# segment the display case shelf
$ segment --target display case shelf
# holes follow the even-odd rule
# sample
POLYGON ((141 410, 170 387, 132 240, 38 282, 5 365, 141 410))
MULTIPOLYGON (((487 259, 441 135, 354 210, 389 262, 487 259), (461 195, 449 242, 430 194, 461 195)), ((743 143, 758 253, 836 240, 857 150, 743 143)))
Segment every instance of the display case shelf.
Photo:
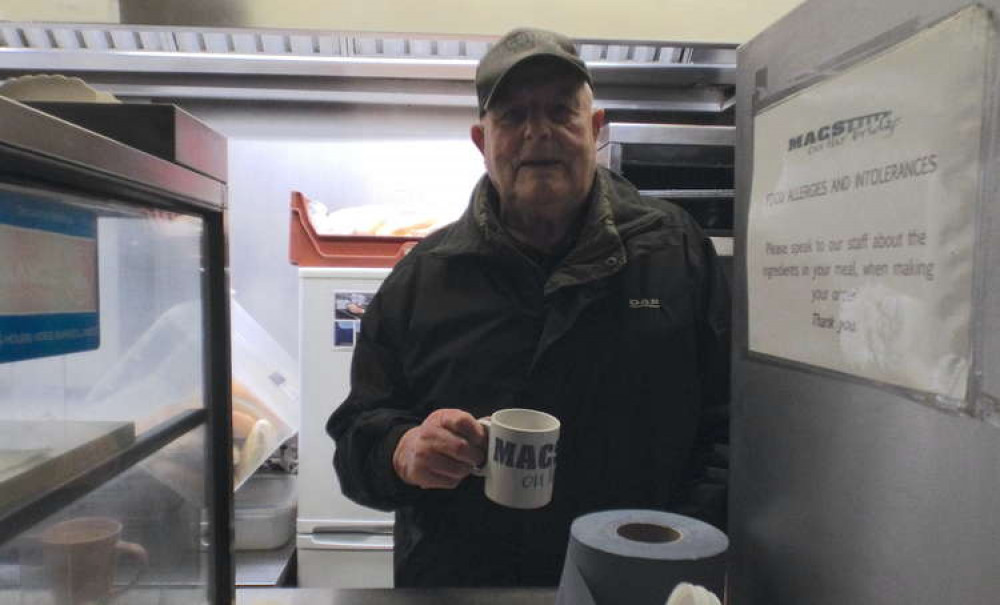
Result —
MULTIPOLYGON (((26 467, 16 476, 28 479, 18 479, 18 491, 28 495, 0 511, 0 544, 19 534, 27 527, 33 526, 82 496, 93 491, 191 430, 205 423, 206 410, 190 410, 145 433, 138 439, 134 438, 131 427, 123 423, 102 423, 116 425, 109 431, 103 431, 101 437, 86 441, 86 447, 99 449, 114 448, 113 454, 99 455, 99 462, 79 469, 81 462, 67 463, 67 459, 80 458, 80 448, 75 448, 58 457, 46 458, 26 467), (61 480, 62 472, 52 472, 53 464, 67 464, 78 471, 61 480), (129 444, 122 446, 125 440, 129 444)), ((0 493, 9 496, 7 483, 0 483, 0 493)))

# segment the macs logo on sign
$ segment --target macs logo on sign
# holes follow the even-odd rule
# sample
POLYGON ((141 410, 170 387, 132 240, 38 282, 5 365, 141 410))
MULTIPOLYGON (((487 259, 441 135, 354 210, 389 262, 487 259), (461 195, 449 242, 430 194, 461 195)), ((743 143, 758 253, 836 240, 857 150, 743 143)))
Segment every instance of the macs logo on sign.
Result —
POLYGON ((894 116, 892 110, 886 110, 860 116, 843 119, 797 135, 789 139, 787 152, 791 153, 805 148, 811 154, 842 145, 847 142, 856 142, 874 136, 891 137, 902 119, 894 116))

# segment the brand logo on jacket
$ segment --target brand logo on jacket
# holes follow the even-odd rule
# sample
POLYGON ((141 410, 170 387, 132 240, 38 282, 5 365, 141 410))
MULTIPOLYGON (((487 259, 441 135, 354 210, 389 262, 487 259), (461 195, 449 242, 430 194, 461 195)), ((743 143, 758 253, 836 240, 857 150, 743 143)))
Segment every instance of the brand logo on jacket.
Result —
POLYGON ((646 308, 653 309, 661 309, 661 304, 660 299, 656 298, 642 298, 638 299, 629 299, 629 308, 634 309, 646 308))

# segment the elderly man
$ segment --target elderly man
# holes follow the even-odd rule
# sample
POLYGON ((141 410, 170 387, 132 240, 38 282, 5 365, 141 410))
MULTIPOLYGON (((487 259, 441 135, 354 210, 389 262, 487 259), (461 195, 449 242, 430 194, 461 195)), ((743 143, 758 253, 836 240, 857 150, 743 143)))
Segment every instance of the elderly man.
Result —
POLYGON ((591 75, 567 38, 551 32, 523 29, 506 34, 482 59, 475 75, 481 118, 470 134, 485 159, 486 171, 461 219, 426 238, 395 267, 365 313, 353 363, 351 394, 328 421, 328 431, 336 442, 335 466, 345 494, 362 504, 395 512, 395 578, 397 586, 557 585, 572 521, 577 515, 608 508, 655 508, 693 515, 720 525, 725 521, 725 455, 728 385, 728 292, 710 243, 686 214, 671 204, 642 198, 627 181, 596 165, 596 142, 604 111, 594 110, 591 75), (505 508, 484 497, 482 479, 469 473, 484 457, 486 434, 476 419, 508 407, 532 408, 554 414, 562 423, 553 500, 536 511, 505 508))

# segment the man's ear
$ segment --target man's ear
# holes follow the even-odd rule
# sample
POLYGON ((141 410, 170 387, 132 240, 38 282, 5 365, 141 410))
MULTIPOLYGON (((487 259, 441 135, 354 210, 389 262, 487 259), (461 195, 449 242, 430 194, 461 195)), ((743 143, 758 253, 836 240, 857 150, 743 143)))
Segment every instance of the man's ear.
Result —
POLYGON ((591 118, 592 122, 593 135, 595 140, 597 139, 601 129, 604 123, 605 115, 605 109, 597 109, 593 114, 591 118))
POLYGON ((485 156, 485 132, 482 124, 473 124, 470 129, 470 138, 483 155, 485 156))

